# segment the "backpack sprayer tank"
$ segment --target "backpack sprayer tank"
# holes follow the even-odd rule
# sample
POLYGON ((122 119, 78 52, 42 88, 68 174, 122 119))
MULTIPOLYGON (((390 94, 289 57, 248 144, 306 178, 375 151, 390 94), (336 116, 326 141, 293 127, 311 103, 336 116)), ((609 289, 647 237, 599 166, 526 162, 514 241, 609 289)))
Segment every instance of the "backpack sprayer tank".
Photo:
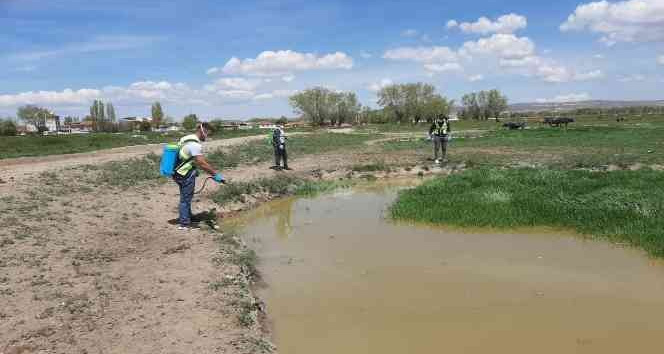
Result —
POLYGON ((179 151, 180 147, 176 144, 167 144, 164 148, 160 164, 160 175, 167 177, 171 177, 174 175, 176 166, 179 156, 179 151))

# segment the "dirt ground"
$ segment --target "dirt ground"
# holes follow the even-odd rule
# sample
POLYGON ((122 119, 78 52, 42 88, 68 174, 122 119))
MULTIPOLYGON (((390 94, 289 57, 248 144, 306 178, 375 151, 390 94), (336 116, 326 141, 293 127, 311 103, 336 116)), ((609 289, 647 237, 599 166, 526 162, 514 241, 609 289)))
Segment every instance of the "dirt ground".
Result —
MULTIPOLYGON (((51 186, 39 176, 45 172, 67 173, 61 168, 87 164, 96 164, 140 156, 161 150, 159 146, 140 146, 92 153, 24 159, 3 160, 0 208, 0 354, 39 353, 260 353, 270 351, 269 333, 255 318, 260 315, 261 303, 252 294, 245 268, 227 260, 244 252, 243 245, 235 240, 223 242, 223 230, 180 231, 167 221, 177 216, 178 189, 174 183, 139 185, 126 189, 106 187, 78 188, 78 178, 71 176, 71 186, 51 186), (242 310, 254 320, 241 321, 242 310)), ((330 154, 294 159, 290 165, 301 174, 330 170, 369 158, 361 154, 330 154)), ((224 173, 230 181, 244 181, 277 173, 262 164, 242 167, 224 173)), ((209 183, 205 192, 195 198, 194 212, 214 211, 216 207, 208 197, 220 186, 209 183)), ((262 137, 246 137, 208 143, 207 149, 238 144, 262 137)))

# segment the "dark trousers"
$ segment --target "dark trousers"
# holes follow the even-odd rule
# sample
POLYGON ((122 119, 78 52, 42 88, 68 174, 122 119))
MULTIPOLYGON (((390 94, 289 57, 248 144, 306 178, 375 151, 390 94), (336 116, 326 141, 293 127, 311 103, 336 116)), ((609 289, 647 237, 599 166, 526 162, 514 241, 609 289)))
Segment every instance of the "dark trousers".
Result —
POLYGON ((283 161, 283 168, 288 168, 287 159, 287 153, 285 145, 281 149, 279 146, 275 146, 274 148, 275 162, 275 166, 281 166, 281 162, 283 161))
POLYGON ((174 179, 178 185, 180 190, 179 215, 179 224, 182 226, 189 226, 191 223, 192 212, 191 207, 195 189, 196 178, 198 173, 195 169, 185 177, 181 177, 177 176, 174 179))
POLYGON ((438 159, 438 153, 440 150, 441 154, 441 158, 445 160, 447 153, 448 137, 449 136, 446 135, 442 136, 434 136, 433 138, 434 150, 434 159, 438 159))

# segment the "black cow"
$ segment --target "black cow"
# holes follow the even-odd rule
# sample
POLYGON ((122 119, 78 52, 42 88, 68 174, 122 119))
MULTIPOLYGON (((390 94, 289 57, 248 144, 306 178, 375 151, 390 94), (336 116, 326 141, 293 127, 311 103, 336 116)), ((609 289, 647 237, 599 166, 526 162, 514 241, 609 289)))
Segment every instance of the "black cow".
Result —
POLYGON ((545 118, 543 123, 548 125, 551 126, 559 127, 562 125, 564 125, 566 129, 569 123, 573 123, 576 121, 572 118, 545 118))
POLYGON ((524 122, 507 122, 502 125, 502 126, 510 130, 525 129, 526 125, 526 123, 524 122))

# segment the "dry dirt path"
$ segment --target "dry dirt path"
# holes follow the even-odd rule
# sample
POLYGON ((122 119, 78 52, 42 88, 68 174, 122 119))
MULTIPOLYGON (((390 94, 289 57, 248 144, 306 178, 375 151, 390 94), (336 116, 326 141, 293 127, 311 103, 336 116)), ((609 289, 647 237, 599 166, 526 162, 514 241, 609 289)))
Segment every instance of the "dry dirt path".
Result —
MULTIPOLYGON (((124 160, 129 158, 140 157, 151 153, 160 154, 163 148, 164 144, 149 144, 115 148, 83 153, 70 154, 33 157, 26 157, 0 160, 0 179, 10 182, 12 178, 18 179, 27 174, 40 173, 49 170, 83 165, 88 164, 99 164, 112 161, 124 160)), ((204 144, 207 149, 215 149, 221 147, 233 146, 257 140, 264 139, 265 135, 250 136, 227 139, 212 140, 204 144)))
MULTIPOLYGON (((219 242, 220 234, 213 231, 180 231, 166 222, 177 215, 178 189, 173 183, 138 185, 129 188, 93 187, 70 192, 62 186, 48 185, 46 181, 31 177, 45 171, 53 171, 76 164, 94 164, 140 156, 160 150, 160 146, 141 146, 83 154, 33 159, 3 160, 3 179, 11 179, 10 183, 0 184, 0 322, 0 354, 35 353, 142 353, 262 353, 266 347, 265 332, 258 321, 241 321, 243 310, 255 317, 257 305, 246 284, 245 269, 230 261, 244 250, 233 243, 219 242)), ((293 159, 291 166, 302 175, 320 169, 331 169, 350 163, 346 154, 330 155, 293 159)), ((243 181, 276 174, 265 164, 243 167, 225 172, 230 181, 243 181)), ((208 197, 219 187, 210 182, 205 192, 195 198, 194 212, 212 210, 215 206, 208 197)), ((232 146, 264 137, 257 136, 209 142, 208 147, 232 146)))

